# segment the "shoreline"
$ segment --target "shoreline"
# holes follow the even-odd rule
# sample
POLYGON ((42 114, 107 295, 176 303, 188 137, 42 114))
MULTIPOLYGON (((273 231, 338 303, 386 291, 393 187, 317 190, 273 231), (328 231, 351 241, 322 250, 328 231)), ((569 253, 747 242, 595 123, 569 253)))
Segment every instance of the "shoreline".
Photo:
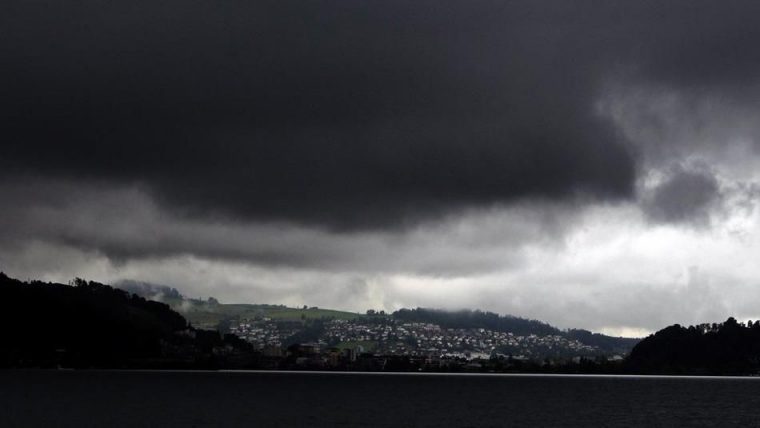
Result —
POLYGON ((62 368, 58 369, 34 368, 9 368, 7 369, 0 369, 0 373, 44 372, 59 373, 174 373, 221 374, 284 375, 307 375, 311 376, 322 375, 349 376, 410 376, 433 377, 484 377, 507 378, 511 377, 522 378, 576 378, 641 379, 726 379, 749 380, 760 380, 760 375, 678 375, 656 374, 599 374, 567 373, 470 373, 436 372, 348 371, 291 370, 225 369, 216 370, 212 369, 105 369, 101 368, 85 369, 62 368))

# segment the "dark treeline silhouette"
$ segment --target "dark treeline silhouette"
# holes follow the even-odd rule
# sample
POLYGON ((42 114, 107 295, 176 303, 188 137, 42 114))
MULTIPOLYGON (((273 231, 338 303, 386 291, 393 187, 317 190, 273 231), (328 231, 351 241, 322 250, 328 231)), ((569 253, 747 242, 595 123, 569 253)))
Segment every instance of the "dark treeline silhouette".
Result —
POLYGON ((218 332, 193 329, 181 315, 171 310, 168 305, 152 301, 103 284, 76 279, 69 285, 33 281, 24 283, 0 273, 0 291, 4 304, 0 317, 4 332, 0 344, 0 367, 101 367, 106 368, 159 367, 212 368, 223 364, 225 358, 250 351, 250 345, 234 336, 229 335, 221 336, 218 332))
POLYGON ((626 372, 652 374, 724 375, 756 374, 760 372, 760 322, 739 323, 733 318, 729 318, 726 322, 718 324, 702 324, 695 326, 684 327, 677 324, 663 329, 644 339, 633 348, 625 363, 626 372))
POLYGON ((641 339, 638 338, 615 337, 580 329, 570 329, 562 334, 569 339, 576 340, 584 344, 597 347, 607 353, 622 354, 628 354, 631 350, 641 339))

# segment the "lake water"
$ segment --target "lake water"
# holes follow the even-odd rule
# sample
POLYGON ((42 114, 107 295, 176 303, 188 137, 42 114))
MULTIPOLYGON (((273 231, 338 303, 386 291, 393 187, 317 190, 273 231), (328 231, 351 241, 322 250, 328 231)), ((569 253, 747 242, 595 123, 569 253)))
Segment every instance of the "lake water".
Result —
POLYGON ((280 427, 562 427, 713 427, 717 426, 760 427, 760 378, 690 378, 589 376, 381 374, 254 372, 46 371, 0 371, 0 427, 157 427, 174 426, 197 427, 213 426, 280 427))

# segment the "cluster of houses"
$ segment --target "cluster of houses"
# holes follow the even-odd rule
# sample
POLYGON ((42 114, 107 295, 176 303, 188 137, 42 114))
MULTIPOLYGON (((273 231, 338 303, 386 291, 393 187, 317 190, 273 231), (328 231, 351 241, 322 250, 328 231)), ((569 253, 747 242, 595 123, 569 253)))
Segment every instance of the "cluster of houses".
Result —
POLYGON ((252 320, 246 319, 242 320, 236 325, 230 326, 230 333, 234 334, 254 345, 254 349, 261 350, 267 348, 282 347, 286 332, 281 331, 277 323, 273 322, 270 318, 263 318, 258 320, 252 320))
POLYGON ((328 343, 356 343, 371 342, 376 344, 375 353, 389 355, 429 356, 433 355, 459 357, 470 359, 477 358, 486 358, 498 353, 507 353, 514 356, 530 358, 541 358, 548 354, 556 354, 585 356, 597 354, 599 349, 559 335, 538 336, 534 335, 522 335, 479 328, 465 329, 443 328, 436 324, 424 323, 398 323, 392 320, 379 324, 348 320, 332 320, 324 333, 328 343))
MULTIPOLYGON (((314 338, 311 349, 332 350, 331 360, 337 360, 349 355, 367 354, 393 356, 458 358, 467 360, 484 359, 499 355, 522 359, 542 359, 548 357, 581 357, 599 355, 599 349, 559 335, 518 335, 508 332, 495 331, 481 328, 473 329, 442 328, 437 324, 409 322, 399 322, 389 317, 378 321, 350 320, 338 319, 326 321, 319 337, 314 338)), ((294 335, 304 328, 303 322, 276 320, 265 317, 253 320, 241 320, 230 328, 230 332, 251 343, 256 350, 276 354, 285 350, 294 335)))

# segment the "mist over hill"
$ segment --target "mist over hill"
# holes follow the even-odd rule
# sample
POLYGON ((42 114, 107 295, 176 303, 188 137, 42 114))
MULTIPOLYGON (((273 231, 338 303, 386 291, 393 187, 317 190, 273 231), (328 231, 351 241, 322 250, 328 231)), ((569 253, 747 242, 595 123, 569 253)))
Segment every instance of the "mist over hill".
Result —
POLYGON ((152 300, 161 301, 165 299, 183 299, 184 297, 177 289, 172 287, 145 282, 132 280, 122 280, 113 284, 114 287, 119 288, 126 291, 152 300))

